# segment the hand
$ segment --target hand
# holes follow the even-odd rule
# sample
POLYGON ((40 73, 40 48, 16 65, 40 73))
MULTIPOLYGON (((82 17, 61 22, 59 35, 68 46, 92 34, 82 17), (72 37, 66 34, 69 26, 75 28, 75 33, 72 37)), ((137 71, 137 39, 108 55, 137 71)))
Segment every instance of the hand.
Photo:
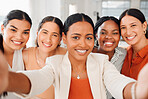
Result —
POLYGON ((5 59, 5 57, 4 57, 2 52, 0 50, 0 94, 4 91, 5 91, 8 85, 8 65, 5 59))
POLYGON ((138 76, 137 84, 136 89, 136 99, 148 99, 148 63, 147 63, 140 72, 138 76))

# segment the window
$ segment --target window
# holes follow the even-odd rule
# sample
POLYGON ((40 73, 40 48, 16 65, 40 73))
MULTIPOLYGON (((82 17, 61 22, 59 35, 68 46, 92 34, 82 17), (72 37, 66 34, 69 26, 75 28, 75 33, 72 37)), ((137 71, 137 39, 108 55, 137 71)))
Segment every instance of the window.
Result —
POLYGON ((140 5, 140 9, 144 14, 147 21, 148 23, 148 1, 146 0, 141 0, 140 5))
POLYGON ((118 18, 123 11, 129 8, 130 8, 130 0, 102 0, 102 16, 114 16, 118 18))
POLYGON ((22 10, 28 13, 29 14, 30 14, 29 10, 30 12, 29 4, 29 0, 2 0, 0 4, 0 25, 1 25, 4 19, 4 18, 8 13, 9 12, 12 10, 17 9, 22 10))

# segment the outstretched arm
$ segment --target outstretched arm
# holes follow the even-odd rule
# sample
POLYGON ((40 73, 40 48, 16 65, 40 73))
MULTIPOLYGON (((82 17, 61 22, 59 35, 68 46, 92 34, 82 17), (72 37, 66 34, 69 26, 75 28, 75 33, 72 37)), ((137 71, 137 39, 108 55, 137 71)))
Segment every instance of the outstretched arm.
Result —
POLYGON ((29 80, 27 76, 21 73, 9 72, 9 83, 7 89, 7 91, 19 93, 28 94, 30 92, 31 86, 30 80, 29 80))
POLYGON ((129 83, 124 89, 123 94, 125 99, 131 99, 132 97, 132 93, 135 98, 136 99, 148 99, 148 76, 147 78, 148 72, 148 65, 147 63, 145 67, 144 65, 144 67, 140 72, 138 76, 138 79, 136 83, 135 84, 135 88, 133 88, 133 94, 131 89, 134 83, 129 83))
POLYGON ((1 51, 0 52, 0 94, 4 91, 5 91, 8 85, 8 66, 5 64, 7 64, 3 55, 1 51))
POLYGON ((0 52, 0 94, 5 91, 10 91, 19 93, 23 93, 26 94, 30 92, 31 84, 29 80, 24 74, 20 73, 9 72, 8 69, 8 65, 6 61, 4 56, 3 55, 1 51, 0 52))

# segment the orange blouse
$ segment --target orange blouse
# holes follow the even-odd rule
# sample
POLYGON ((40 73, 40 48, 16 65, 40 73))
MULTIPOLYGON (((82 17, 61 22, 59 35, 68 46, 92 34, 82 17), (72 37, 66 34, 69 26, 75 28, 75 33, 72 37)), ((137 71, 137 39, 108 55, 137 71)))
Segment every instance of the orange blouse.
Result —
POLYGON ((71 80, 70 88, 69 95, 68 99, 93 99, 93 98, 90 86, 88 78, 86 79, 77 79, 72 77, 71 80))
POLYGON ((124 62, 121 72, 123 74, 129 77, 133 78, 137 80, 138 75, 140 71, 147 62, 148 64, 148 45, 143 48, 137 53, 136 52, 136 57, 132 59, 133 50, 131 46, 127 51, 127 54, 125 59, 124 62))

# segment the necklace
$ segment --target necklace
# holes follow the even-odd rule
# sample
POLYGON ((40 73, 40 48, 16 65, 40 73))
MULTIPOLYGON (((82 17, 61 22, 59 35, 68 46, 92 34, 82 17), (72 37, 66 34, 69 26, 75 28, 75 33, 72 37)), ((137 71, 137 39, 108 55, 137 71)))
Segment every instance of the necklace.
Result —
POLYGON ((39 67, 42 68, 45 66, 45 62, 38 56, 39 54, 38 53, 38 49, 36 49, 36 60, 39 67))
POLYGON ((75 77, 78 79, 80 79, 80 73, 81 75, 84 71, 85 73, 86 67, 83 71, 79 72, 79 73, 72 68, 72 71, 76 73, 77 76, 75 77))

